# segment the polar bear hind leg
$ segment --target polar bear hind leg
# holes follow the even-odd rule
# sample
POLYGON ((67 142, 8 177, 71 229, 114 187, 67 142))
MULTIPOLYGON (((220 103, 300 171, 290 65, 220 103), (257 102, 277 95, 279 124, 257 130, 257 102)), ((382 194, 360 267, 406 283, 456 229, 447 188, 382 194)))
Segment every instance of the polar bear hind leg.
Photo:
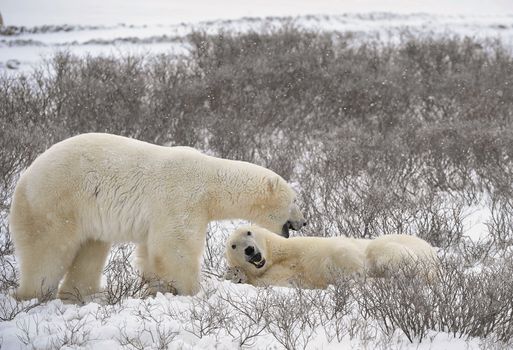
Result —
POLYGON ((62 299, 75 300, 80 300, 82 297, 96 293, 100 290, 101 275, 108 255, 111 247, 110 243, 93 240, 86 240, 80 247, 69 269, 59 290, 58 298, 62 299))
MULTIPOLYGON (((13 197, 9 219, 10 229, 20 270, 20 284, 16 292, 16 297, 21 299, 40 298, 54 298, 60 281, 69 268, 80 245, 80 241, 73 213, 66 204, 40 207, 32 205, 34 200, 30 201, 27 196, 28 191, 25 182, 20 180, 13 197)), ((38 192, 35 198, 42 198, 38 192)))
POLYGON ((336 261, 333 267, 331 263, 326 264, 322 269, 331 273, 338 271, 338 273, 342 272, 344 274, 359 274, 363 272, 364 268, 364 256, 361 250, 354 249, 354 246, 345 246, 338 249, 337 254, 332 258, 336 261))
POLYGON ((400 243, 394 242, 387 242, 383 244, 369 244, 366 250, 366 263, 370 276, 375 277, 382 277, 387 275, 391 272, 399 270, 401 266, 416 262, 418 260, 415 254, 407 247, 400 243))
POLYGON ((46 233, 40 231, 41 237, 35 237, 31 240, 27 239, 20 242, 20 236, 30 237, 29 235, 25 235, 17 229, 18 242, 15 246, 16 251, 19 258, 20 270, 20 285, 16 294, 19 299, 42 298, 54 298, 60 281, 70 267, 78 247, 73 241, 63 242, 52 244, 50 240, 45 239, 46 233))

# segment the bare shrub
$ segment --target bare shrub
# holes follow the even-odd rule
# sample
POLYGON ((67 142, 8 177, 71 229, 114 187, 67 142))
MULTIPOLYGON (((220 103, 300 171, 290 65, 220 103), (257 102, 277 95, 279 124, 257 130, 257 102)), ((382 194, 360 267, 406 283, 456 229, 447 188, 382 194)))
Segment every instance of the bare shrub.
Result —
POLYGON ((448 261, 443 268, 443 276, 439 276, 440 282, 431 288, 438 304, 438 319, 439 327, 455 334, 486 338, 494 333, 500 341, 507 341, 511 336, 512 321, 511 316, 511 300, 507 297, 511 292, 513 287, 510 281, 504 279, 504 275, 509 273, 512 264, 506 260, 503 267, 493 266, 483 266, 481 271, 466 271, 462 269, 459 261, 448 261))
POLYGON ((170 320, 169 315, 162 314, 158 314, 150 302, 142 302, 138 308, 134 312, 137 321, 135 324, 136 330, 133 323, 130 327, 125 323, 119 327, 120 333, 118 340, 123 349, 133 349, 140 350, 149 348, 163 350, 168 348, 178 334, 177 330, 170 326, 170 320))
POLYGON ((159 320, 156 324, 155 330, 148 329, 143 320, 142 330, 134 336, 127 333, 126 328, 122 328, 120 331, 121 335, 118 341, 123 349, 133 349, 140 350, 147 349, 149 346, 153 349, 157 349, 162 350, 169 349, 169 347, 175 338, 178 332, 170 329, 162 321, 164 320, 159 320), (149 341, 143 341, 144 338, 149 338, 149 341))
POLYGON ((39 302, 21 302, 7 295, 0 295, 0 321, 10 321, 15 319, 17 315, 27 312, 36 307, 42 304, 39 302))
POLYGON ((91 328, 89 325, 91 321, 87 316, 80 316, 78 313, 74 315, 68 315, 64 316, 64 308, 55 308, 58 315, 58 321, 55 323, 47 323, 43 326, 43 321, 37 313, 32 315, 30 319, 17 322, 17 327, 21 334, 17 338, 28 348, 43 350, 70 347, 85 347, 95 340, 91 335, 91 328), (43 342, 39 341, 39 336, 46 336, 47 340, 43 342))
POLYGON ((454 258, 451 253, 455 252, 456 256, 460 259, 461 264, 466 268, 471 268, 479 264, 488 265, 495 263, 494 260, 494 252, 497 252, 497 248, 493 241, 494 240, 487 239, 476 241, 474 241, 466 236, 460 243, 459 245, 449 250, 441 251, 450 258, 454 258))
POLYGON ((51 331, 57 335, 51 340, 50 348, 59 348, 75 346, 82 347, 93 340, 95 340, 91 338, 91 329, 87 325, 88 321, 84 318, 79 318, 72 320, 65 320, 63 327, 57 327, 51 331))
POLYGON ((143 279, 141 275, 133 265, 131 260, 134 249, 133 245, 126 244, 120 245, 114 248, 111 254, 108 262, 104 269, 104 274, 106 278, 106 285, 103 294, 107 303, 112 305, 120 303, 125 299, 131 297, 145 297, 151 294, 148 285, 149 281, 143 279))
POLYGON ((194 335, 198 338, 211 335, 216 336, 221 330, 225 328, 229 317, 228 311, 224 306, 221 300, 214 297, 214 292, 215 291, 203 288, 203 289, 199 296, 193 296, 189 306, 186 310, 172 310, 171 312, 184 323, 184 330, 194 335))
POLYGON ((318 315, 320 324, 325 331, 327 338, 330 342, 335 339, 340 343, 345 335, 350 334, 352 325, 348 324, 354 321, 348 317, 353 309, 354 305, 352 300, 350 291, 351 285, 351 278, 347 276, 340 276, 335 284, 331 286, 325 291, 320 291, 310 294, 314 297, 310 299, 310 303, 315 306, 315 313, 318 315))
POLYGON ((16 299, 16 289, 19 285, 18 280, 18 273, 16 267, 15 260, 12 255, 0 255, 0 321, 10 321, 15 319, 19 314, 28 312, 37 307, 52 299, 55 294, 55 290, 44 290, 42 285, 39 299, 36 299, 24 301, 16 299))
POLYGON ((411 342, 415 340, 421 342, 426 335, 427 330, 433 328, 431 315, 433 307, 425 277, 419 276, 418 270, 408 265, 404 265, 402 269, 386 278, 356 280, 355 288, 353 295, 359 308, 360 314, 364 319, 373 319, 378 320, 380 326, 386 334, 391 335, 397 328, 401 329, 411 342))
POLYGON ((309 298, 305 296, 310 292, 299 288, 294 288, 293 292, 288 291, 285 293, 276 289, 269 289, 267 314, 263 314, 267 324, 267 331, 286 349, 306 349, 314 334, 320 322, 314 311, 314 305, 309 302, 309 298))
POLYGON ((497 247, 504 249, 513 245, 513 205, 510 198, 505 199, 507 200, 501 200, 499 199, 492 201, 491 208, 491 219, 487 224, 491 238, 497 247))
POLYGON ((268 311, 269 301, 268 294, 268 290, 259 288, 256 292, 256 295, 248 295, 244 292, 233 292, 221 293, 219 296, 226 306, 230 307, 230 314, 232 314, 226 325, 226 332, 235 339, 240 347, 251 347, 256 344, 258 338, 261 334, 265 334, 267 328, 267 324, 265 316, 268 311))
POLYGON ((424 210, 419 210, 413 221, 415 226, 415 230, 419 236, 427 241, 434 246, 446 248, 460 244, 463 236, 463 223, 464 215, 463 213, 464 203, 453 197, 449 199, 438 196, 434 198, 427 198, 418 204, 424 210))
POLYGON ((7 294, 15 289, 18 285, 18 274, 16 268, 16 264, 14 259, 12 255, 7 255, 4 253, 0 252, 0 292, 7 294))
POLYGON ((494 336, 503 343, 509 340, 512 325, 510 300, 507 296, 513 286, 503 278, 503 273, 511 268, 509 263, 501 273, 496 266, 483 267, 479 272, 469 270, 462 265, 460 259, 446 258, 437 268, 437 277, 431 280, 418 275, 418 270, 405 265, 385 279, 369 279, 355 283, 354 298, 358 305, 360 314, 366 319, 376 319, 385 333, 391 335, 398 327, 411 342, 424 340, 429 329, 452 333, 456 337, 483 337, 494 336))
POLYGON ((218 278, 222 278, 226 269, 225 252, 225 247, 224 243, 230 233, 227 230, 223 229, 221 225, 215 223, 211 223, 207 231, 206 238, 205 252, 203 254, 203 262, 202 266, 203 274, 218 278), (215 231, 215 236, 212 235, 215 231))

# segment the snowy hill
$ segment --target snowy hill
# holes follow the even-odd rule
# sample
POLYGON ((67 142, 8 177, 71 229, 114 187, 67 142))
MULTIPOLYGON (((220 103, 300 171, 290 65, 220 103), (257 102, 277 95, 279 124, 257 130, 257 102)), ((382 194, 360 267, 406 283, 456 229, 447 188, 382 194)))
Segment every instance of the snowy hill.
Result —
POLYGON ((260 1, 244 4, 234 1, 224 1, 212 3, 203 1, 181 2, 157 0, 147 1, 97 1, 89 2, 57 0, 41 2, 29 0, 20 1, 8 0, 1 9, 6 27, 0 33, 0 67, 26 70, 38 65, 42 59, 50 56, 58 50, 65 50, 81 55, 116 55, 122 53, 142 54, 169 53, 181 55, 187 53, 185 36, 193 30, 215 33, 221 30, 236 32, 258 31, 290 24, 310 30, 353 32, 363 38, 378 38, 385 41, 395 40, 406 31, 415 35, 437 34, 442 35, 458 35, 479 38, 501 38, 506 45, 513 45, 513 8, 507 0, 483 3, 479 1, 421 2, 400 0, 392 1, 287 1, 276 3, 269 1, 260 1))

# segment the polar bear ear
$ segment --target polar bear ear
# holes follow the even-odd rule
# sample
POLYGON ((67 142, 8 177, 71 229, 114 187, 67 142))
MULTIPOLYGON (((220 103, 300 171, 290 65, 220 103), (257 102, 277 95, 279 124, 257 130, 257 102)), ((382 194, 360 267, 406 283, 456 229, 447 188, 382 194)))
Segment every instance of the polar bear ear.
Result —
POLYGON ((280 180, 278 176, 272 176, 274 177, 269 177, 266 179, 266 183, 268 191, 271 193, 273 193, 278 189, 279 185, 279 180, 280 180))

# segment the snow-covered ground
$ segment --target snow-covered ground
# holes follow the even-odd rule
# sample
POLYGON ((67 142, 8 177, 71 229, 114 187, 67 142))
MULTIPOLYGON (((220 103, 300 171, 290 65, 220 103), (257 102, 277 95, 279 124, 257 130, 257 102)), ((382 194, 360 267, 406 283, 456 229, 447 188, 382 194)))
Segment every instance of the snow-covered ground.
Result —
MULTIPOLYGON (((73 349, 80 348, 100 350, 118 349, 123 345, 130 349, 238 349, 239 334, 258 332, 258 325, 253 325, 255 329, 244 328, 247 320, 242 317, 229 320, 237 325, 229 334, 222 329, 216 330, 215 335, 201 335, 201 327, 210 327, 214 328, 220 324, 209 324, 210 320, 202 319, 193 310, 201 312, 206 305, 215 305, 218 301, 228 306, 224 300, 229 298, 241 305, 245 301, 258 299, 259 291, 249 285, 235 285, 225 282, 203 280, 204 290, 194 297, 181 297, 158 294, 155 298, 141 299, 128 299, 120 305, 107 306, 91 303, 84 306, 67 305, 58 300, 54 300, 20 315, 13 321, 0 324, 0 335, 4 349, 21 349, 25 348, 46 349, 73 349)), ((320 327, 302 333, 305 337, 311 334, 307 349, 323 349, 327 350, 346 349, 405 349, 470 350, 483 348, 484 342, 479 339, 464 340, 442 332, 431 332, 422 343, 409 343, 399 330, 390 337, 381 336, 375 325, 368 325, 368 335, 373 338, 353 338, 347 333, 337 340, 333 334, 320 327)), ((279 334, 262 333, 247 344, 256 349, 281 349, 276 338, 279 334)), ((272 291, 265 290, 274 296, 289 297, 291 292, 282 288, 277 288, 272 291)), ((237 309, 227 308, 222 311, 237 317, 237 309)), ((352 316, 348 316, 343 322, 350 324, 352 316)), ((299 330, 295 328, 294 333, 299 336, 299 330)), ((0 294, 0 299, 6 298, 0 294)))
MULTIPOLYGON (((120 305, 101 305, 97 303, 90 303, 84 306, 67 305, 58 300, 54 300, 20 315, 13 321, 0 324, 0 333, 4 349, 14 349, 33 348, 37 349, 82 348, 100 350, 118 349, 123 345, 130 349, 239 349, 239 337, 245 333, 258 332, 258 325, 250 322, 242 316, 237 315, 237 310, 230 308, 225 300, 230 299, 239 306, 249 300, 256 300, 263 293, 248 285, 234 285, 228 282, 219 282, 211 280, 203 280, 204 290, 194 297, 181 297, 158 294, 155 298, 141 299, 128 299, 120 305), (232 322, 233 327, 229 333, 222 329, 214 329, 221 325, 219 320, 202 319, 198 313, 206 310, 207 305, 216 305, 217 301, 226 307, 222 311, 229 315, 221 315, 222 322, 232 322), (213 328, 213 334, 204 335, 200 333, 208 331, 207 327, 213 328), (229 320, 230 315, 236 317, 229 320)), ((422 343, 409 343, 399 330, 390 337, 381 335, 376 325, 360 325, 372 338, 352 338, 347 331, 338 341, 331 332, 321 327, 305 330, 294 329, 293 333, 299 336, 311 336, 306 349, 376 349, 405 349, 470 350, 482 348, 485 343, 479 339, 464 340, 442 332, 430 332, 422 343)), ((281 349, 277 337, 281 335, 263 332, 246 344, 256 349, 281 349)), ((275 297, 287 298, 294 293, 282 287, 264 291, 275 297)), ((348 329, 353 317, 347 316, 344 320, 348 329)), ((0 295, 1 302, 7 297, 0 295)), ((297 345, 305 344, 298 340, 297 345)))
MULTIPOLYGON (((235 0, 209 1, 190 0, 185 2, 158 0, 142 1, 114 0, 67 1, 63 0, 3 0, 0 9, 6 26, 14 26, 12 35, 0 35, 0 71, 9 72, 27 71, 58 50, 68 50, 79 55, 124 54, 128 52, 144 54, 167 53, 187 55, 187 43, 184 37, 193 30, 204 30, 208 32, 262 30, 292 22, 303 28, 332 31, 350 31, 363 38, 370 37, 395 41, 405 29, 416 35, 437 34, 462 35, 480 38, 500 38, 508 46, 513 48, 513 3, 509 0, 494 1, 470 0, 445 1, 381 0, 346 1, 324 0, 311 1, 301 0, 267 1, 261 0, 249 3, 235 0)), ((142 348, 158 348, 159 339, 171 339, 169 349, 238 349, 237 337, 220 329, 216 336, 209 335, 201 337, 200 324, 208 320, 194 319, 192 310, 199 308, 204 301, 214 304, 216 300, 231 295, 257 299, 258 289, 247 285, 235 285, 212 276, 205 276, 202 283, 204 289, 197 297, 176 297, 168 294, 146 299, 128 299, 120 305, 107 306, 92 302, 84 306, 66 305, 57 299, 21 313, 13 320, 0 323, 0 348, 21 349, 31 346, 38 349, 67 348, 118 349, 120 344, 134 342, 142 348)), ((390 339, 374 338, 371 325, 368 339, 355 339, 346 334, 338 341, 329 338, 320 327, 314 330, 309 348, 331 349, 376 347, 404 349, 476 349, 483 345, 479 339, 463 340, 445 333, 432 334, 420 344, 411 344, 399 331, 390 339)), ((486 222, 491 214, 484 203, 483 206, 468 208, 468 215, 464 223, 466 235, 476 240, 486 235, 486 222)), ((255 339, 254 348, 281 348, 275 336, 265 332, 255 339)), ((11 297, 0 294, 0 307, 17 306, 11 297)), ((221 245, 228 228, 221 225, 213 228, 221 245)), ((239 322, 236 310, 227 309, 235 323, 239 322)), ((286 295, 294 292, 283 288, 275 291, 286 295)))
MULTIPOLYGON (((277 326, 280 315, 269 310, 277 305, 290 311, 290 315, 281 321, 287 328, 297 348, 307 345, 307 349, 427 349, 473 350, 489 346, 491 341, 487 339, 456 337, 450 333, 430 331, 421 342, 411 343, 398 328, 391 336, 383 333, 377 322, 362 319, 355 308, 336 321, 321 322, 323 315, 319 310, 320 300, 330 300, 326 310, 335 311, 333 296, 336 290, 331 287, 327 290, 299 290, 282 287, 258 288, 244 284, 234 284, 218 276, 203 274, 201 292, 193 297, 158 293, 156 297, 142 298, 129 298, 116 305, 107 305, 105 297, 97 296, 84 305, 65 304, 60 300, 53 300, 39 305, 36 300, 18 303, 10 296, 0 293, 0 319, 18 313, 13 320, 0 322, 0 347, 4 349, 116 349, 239 349, 241 340, 250 337, 243 345, 258 349, 282 349, 281 343, 288 334, 277 326), (264 329, 269 320, 262 316, 262 312, 268 312, 274 325, 271 329, 264 329)), ((211 224, 210 248, 214 250, 222 249, 227 236, 240 222, 225 222, 211 224)), ((474 220, 482 220, 484 217, 469 215, 474 220)), ((13 257, 7 257, 9 262, 13 263, 13 257)), ((467 210, 477 211, 478 207, 467 210)))

